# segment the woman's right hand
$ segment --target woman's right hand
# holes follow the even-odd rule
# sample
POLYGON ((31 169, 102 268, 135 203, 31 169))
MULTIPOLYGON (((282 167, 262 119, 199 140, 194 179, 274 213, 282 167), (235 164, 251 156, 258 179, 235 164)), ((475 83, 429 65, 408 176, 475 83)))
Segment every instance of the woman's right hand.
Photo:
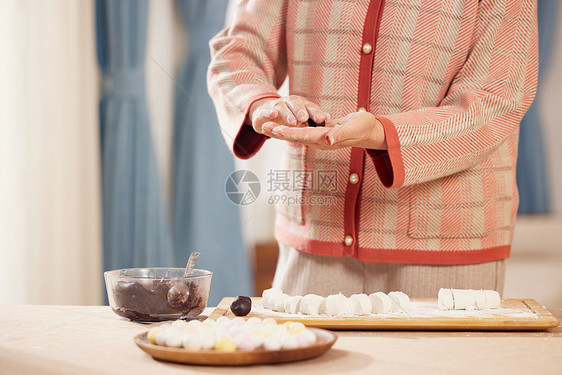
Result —
POLYGON ((318 105, 302 97, 295 95, 282 98, 266 98, 255 101, 250 107, 248 117, 254 130, 259 134, 263 134, 262 127, 265 123, 271 122, 276 124, 297 127, 307 126, 307 122, 309 118, 318 123, 328 121, 330 117, 329 114, 321 110, 318 105))

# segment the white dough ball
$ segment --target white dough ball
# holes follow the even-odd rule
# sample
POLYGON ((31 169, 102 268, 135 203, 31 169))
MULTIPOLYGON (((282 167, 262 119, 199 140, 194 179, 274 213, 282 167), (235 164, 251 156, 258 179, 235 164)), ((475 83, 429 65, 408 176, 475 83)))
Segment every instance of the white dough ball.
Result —
POLYGON ((202 326, 202 322, 198 320, 195 319, 190 321, 187 324, 189 327, 198 328, 202 326))
POLYGON ((272 335, 270 336, 265 338, 263 344, 265 349, 268 350, 280 350, 281 348, 281 342, 278 336, 276 335, 272 335))
POLYGON ((244 351, 251 351, 255 350, 256 347, 251 339, 246 339, 244 340, 239 340, 237 343, 235 340, 235 343, 238 349, 244 351))
POLYGON ((325 298, 314 294, 305 295, 301 301, 300 308, 300 312, 307 315, 320 315, 325 313, 326 305, 325 298))
POLYGON ((215 335, 211 333, 204 333, 199 336, 201 344, 201 348, 205 350, 208 350, 213 348, 215 343, 215 335))
POLYGON ((160 345, 165 346, 166 340, 168 333, 167 331, 164 331, 157 334, 155 340, 157 345, 160 345))
POLYGON ((294 336, 290 335, 287 335, 283 337, 282 344, 281 344, 283 349, 293 349, 298 348, 298 342, 296 338, 294 336))
POLYGON ((187 335, 183 337, 182 341, 183 347, 187 349, 187 350, 196 351, 200 351, 202 347, 202 343, 200 338, 199 335, 187 335))
POLYGON ((246 321, 246 325, 252 326, 252 325, 256 326, 262 324, 262 320, 258 317, 251 317, 246 321))
POLYGON ((317 339, 315 334, 309 329, 307 329, 299 334, 303 335, 305 337, 309 344, 310 345, 314 344, 315 343, 317 339))
POLYGON ((181 334, 174 332, 170 332, 166 335, 165 344, 166 346, 171 347, 182 347, 183 345, 182 339, 183 339, 181 334))
POLYGON ((271 288, 263 291, 262 296, 262 304, 264 308, 269 309, 273 309, 273 304, 272 304, 275 299, 274 296, 278 294, 283 294, 282 290, 278 288, 271 288))
POLYGON ((263 325, 266 326, 275 326, 277 323, 277 321, 273 318, 268 317, 268 318, 263 319, 263 325))
POLYGON ((174 328, 178 328, 187 326, 189 323, 185 321, 181 320, 176 320, 172 323, 171 327, 174 328))
POLYGON ((279 289, 275 288, 271 288, 264 291, 262 295, 262 304, 264 308, 269 309, 274 309, 274 304, 277 297, 279 295, 283 294, 283 292, 279 289))
POLYGON ((326 314, 332 316, 340 315, 345 314, 349 311, 349 301, 347 297, 340 293, 335 295, 331 295, 326 298, 326 314))

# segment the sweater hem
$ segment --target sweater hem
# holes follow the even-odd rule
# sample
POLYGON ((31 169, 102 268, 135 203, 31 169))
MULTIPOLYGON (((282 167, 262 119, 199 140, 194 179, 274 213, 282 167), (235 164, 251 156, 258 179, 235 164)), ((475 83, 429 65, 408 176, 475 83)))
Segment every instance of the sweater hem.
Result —
MULTIPOLYGON (((474 264, 489 262, 509 258, 510 254, 511 245, 501 245, 496 247, 472 250, 422 250, 400 249, 389 249, 369 248, 359 247, 356 259, 365 262, 412 264, 439 265, 451 265, 474 264)), ((280 242, 297 250, 316 255, 340 257, 351 256, 351 247, 345 246, 344 242, 338 243, 307 239, 294 234, 276 225, 275 232, 276 239, 280 242)))

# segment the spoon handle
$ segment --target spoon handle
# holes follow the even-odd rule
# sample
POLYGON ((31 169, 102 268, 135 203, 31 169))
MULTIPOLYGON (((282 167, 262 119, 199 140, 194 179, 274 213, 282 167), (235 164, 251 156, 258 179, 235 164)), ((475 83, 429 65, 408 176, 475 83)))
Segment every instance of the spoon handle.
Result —
POLYGON ((198 252, 193 252, 191 253, 186 266, 184 277, 186 277, 190 274, 194 267, 201 254, 198 252))

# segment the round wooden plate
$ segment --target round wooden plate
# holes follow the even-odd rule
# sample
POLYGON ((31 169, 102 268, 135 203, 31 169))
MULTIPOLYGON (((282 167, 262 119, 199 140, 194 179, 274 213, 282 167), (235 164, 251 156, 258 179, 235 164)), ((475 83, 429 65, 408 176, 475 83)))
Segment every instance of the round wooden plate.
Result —
POLYGON ((144 351, 156 359, 172 362, 197 365, 213 365, 217 366, 265 364, 297 361, 316 357, 326 352, 335 343, 337 336, 333 333, 326 330, 314 328, 308 328, 316 335, 317 339, 315 344, 305 348, 274 350, 258 349, 254 351, 238 351, 229 353, 217 352, 213 350, 190 351, 183 348, 175 348, 151 344, 147 337, 148 332, 143 333, 135 336, 135 343, 144 351))

